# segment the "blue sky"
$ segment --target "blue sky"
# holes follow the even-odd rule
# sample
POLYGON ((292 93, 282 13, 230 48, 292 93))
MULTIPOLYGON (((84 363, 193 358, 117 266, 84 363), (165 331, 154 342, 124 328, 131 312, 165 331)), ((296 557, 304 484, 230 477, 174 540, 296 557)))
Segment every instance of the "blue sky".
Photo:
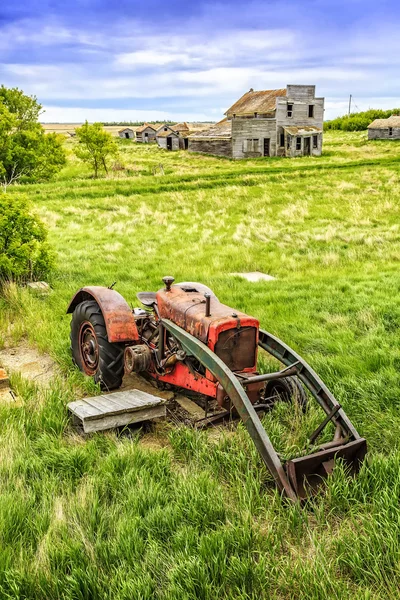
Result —
POLYGON ((400 2, 393 0, 280 0, 276 1, 242 0, 222 0, 218 2, 199 0, 23 0, 2 0, 0 7, 0 82, 8 86, 18 86, 28 93, 36 95, 44 107, 43 121, 73 122, 101 120, 219 120, 226 109, 249 88, 264 89, 285 87, 287 83, 316 84, 318 96, 325 96, 326 119, 346 112, 349 94, 353 95, 355 107, 361 110, 371 107, 400 107, 400 2))

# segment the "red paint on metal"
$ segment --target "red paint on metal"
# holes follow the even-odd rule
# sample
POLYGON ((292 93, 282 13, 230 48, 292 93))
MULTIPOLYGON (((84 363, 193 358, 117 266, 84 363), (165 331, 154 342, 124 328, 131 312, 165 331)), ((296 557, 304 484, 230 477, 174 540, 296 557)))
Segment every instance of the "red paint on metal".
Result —
POLYGON ((214 382, 202 376, 195 377, 186 365, 181 362, 177 362, 172 373, 165 375, 159 375, 153 372, 149 373, 152 377, 162 382, 168 383, 172 385, 186 389, 215 398, 217 393, 218 382, 214 382))
POLYGON ((75 309, 77 305, 84 301, 91 300, 95 300, 101 309, 104 318, 109 342, 134 342, 139 340, 139 335, 133 313, 126 301, 117 291, 101 286, 89 286, 80 289, 73 298, 66 312, 71 314, 75 309))
POLYGON ((226 330, 248 327, 253 327, 257 330, 254 354, 254 365, 243 370, 250 372, 256 372, 259 322, 258 320, 219 302, 215 295, 211 296, 210 316, 206 317, 206 301, 203 291, 197 290, 196 284, 191 284, 193 291, 182 289, 180 284, 172 286, 170 290, 161 289, 157 293, 157 304, 160 317, 168 319, 207 345, 213 352, 220 333, 226 330))

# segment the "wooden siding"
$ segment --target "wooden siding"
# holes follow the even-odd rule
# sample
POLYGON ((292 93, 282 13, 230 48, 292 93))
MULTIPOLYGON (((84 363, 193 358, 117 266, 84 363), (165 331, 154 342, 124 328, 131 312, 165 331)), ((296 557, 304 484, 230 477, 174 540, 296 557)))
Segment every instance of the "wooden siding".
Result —
POLYGON ((135 134, 133 130, 128 128, 125 129, 119 132, 119 137, 125 139, 133 139, 135 138, 135 134))
POLYGON ((156 131, 149 127, 142 131, 143 132, 136 133, 136 141, 139 142, 144 143, 155 142, 156 140, 156 131), (147 136, 144 134, 148 134, 147 136))
POLYGON ((298 157, 304 155, 304 147, 306 138, 310 138, 310 156, 320 156, 322 152, 322 147, 323 137, 322 133, 318 133, 318 134, 310 134, 310 136, 302 136, 290 135, 286 134, 285 139, 285 149, 284 155, 288 157, 298 157), (301 146, 300 150, 296 150, 296 140, 299 136, 301 140, 301 146), (313 147, 313 139, 314 135, 317 135, 318 139, 318 144, 316 148, 313 147))
POLYGON ((392 135, 389 135, 389 128, 368 128, 368 140, 379 139, 383 139, 387 140, 394 139, 400 139, 400 128, 392 127, 392 135))
POLYGON ((157 137, 157 142, 160 148, 167 150, 168 150, 167 143, 168 138, 172 139, 172 146, 171 151, 175 151, 180 149, 180 140, 176 135, 172 134, 171 136, 165 137, 157 137))
POLYGON ((189 138, 189 145, 188 150, 191 152, 195 152, 220 156, 227 157, 232 157, 232 143, 231 139, 215 139, 193 140, 189 138))
POLYGON ((270 138, 270 156, 276 156, 276 123, 275 119, 246 119, 236 118, 232 120, 232 154, 233 158, 249 158, 263 156, 264 139, 270 138), (258 148, 260 149, 256 152, 252 151, 250 152, 246 150, 247 139, 259 139, 258 148))

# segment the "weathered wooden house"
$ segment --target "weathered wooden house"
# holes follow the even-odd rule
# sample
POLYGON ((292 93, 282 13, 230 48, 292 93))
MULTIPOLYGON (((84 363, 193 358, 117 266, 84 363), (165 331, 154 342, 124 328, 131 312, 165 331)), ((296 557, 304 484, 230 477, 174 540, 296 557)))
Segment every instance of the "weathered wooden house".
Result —
POLYGON ((120 138, 129 139, 134 139, 135 137, 135 133, 133 129, 129 128, 125 128, 118 131, 118 135, 120 138))
POLYGON ((185 122, 172 125, 163 125, 157 132, 156 140, 159 146, 164 149, 172 151, 182 149, 188 149, 188 137, 190 133, 190 129, 187 123, 185 122))
POLYGON ((189 141, 189 151, 198 152, 223 156, 232 156, 232 121, 225 118, 207 129, 191 134, 188 139, 189 141))
POLYGON ((142 143, 147 143, 156 141, 156 129, 154 125, 149 125, 148 123, 144 123, 144 124, 136 129, 136 141, 142 143))
POLYGON ((236 158, 248 158, 264 156, 289 156, 320 155, 322 151, 323 119, 324 113, 324 98, 315 98, 315 85, 288 85, 284 89, 256 91, 251 89, 226 111, 226 119, 207 130, 189 136, 189 151, 201 152, 236 158))
POLYGON ((377 119, 372 122, 368 127, 368 139, 400 139, 400 116, 393 115, 386 119, 377 119))

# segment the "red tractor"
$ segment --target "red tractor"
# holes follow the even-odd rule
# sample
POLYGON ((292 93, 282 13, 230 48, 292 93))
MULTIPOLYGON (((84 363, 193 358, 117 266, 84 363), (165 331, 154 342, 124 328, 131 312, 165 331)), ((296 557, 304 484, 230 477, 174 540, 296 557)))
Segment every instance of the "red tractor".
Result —
POLYGON ((340 405, 318 376, 307 363, 282 341, 260 328, 258 320, 221 303, 209 288, 199 283, 174 283, 174 277, 163 277, 164 287, 157 292, 141 292, 136 295, 145 308, 131 309, 122 296, 110 288, 94 286, 80 289, 71 301, 67 312, 72 313, 71 330, 71 348, 74 361, 83 372, 90 376, 106 390, 118 388, 125 373, 134 372, 154 381, 159 386, 166 386, 189 393, 198 403, 212 413, 206 420, 208 424, 224 417, 240 416, 278 486, 290 499, 305 498, 332 469, 336 458, 341 458, 352 473, 357 472, 366 454, 366 440, 361 438, 340 405), (297 401, 305 411, 307 400, 305 387, 326 414, 318 428, 309 436, 312 453, 282 464, 258 416, 272 409, 277 400, 297 401), (283 367, 279 372, 261 374, 257 372, 258 347, 282 363, 283 367), (333 441, 317 446, 315 441, 330 421, 336 426, 333 441))

